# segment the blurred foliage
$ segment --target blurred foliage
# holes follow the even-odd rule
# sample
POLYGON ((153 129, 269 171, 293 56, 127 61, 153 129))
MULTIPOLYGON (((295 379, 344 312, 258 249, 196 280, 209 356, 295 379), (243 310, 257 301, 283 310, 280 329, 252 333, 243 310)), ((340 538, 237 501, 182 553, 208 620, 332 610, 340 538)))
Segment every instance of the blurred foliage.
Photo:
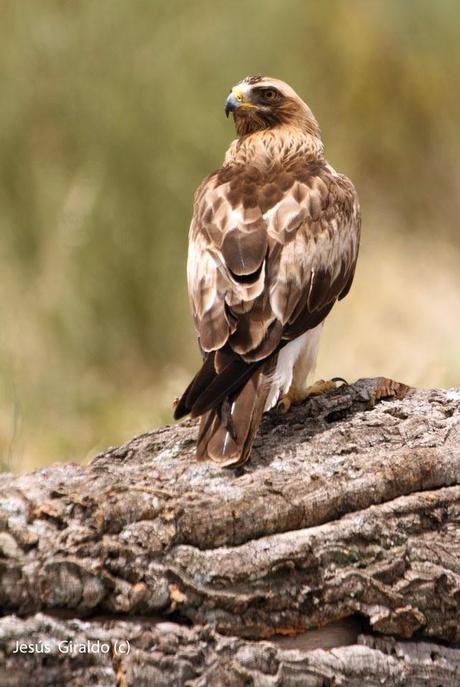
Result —
POLYGON ((3 93, 0 111, 0 266, 2 285, 0 296, 0 446, 2 463, 15 471, 55 460, 83 459, 98 449, 170 419, 169 407, 198 362, 185 289, 186 246, 193 191, 203 177, 219 165, 234 131, 223 115, 223 103, 231 86, 248 74, 260 72, 284 78, 304 97, 320 120, 330 162, 353 178, 362 199, 364 238, 358 274, 351 296, 333 312, 325 331, 318 373, 347 375, 388 374, 413 384, 456 384, 460 383, 459 336, 459 142, 460 7, 455 0, 436 3, 426 0, 332 0, 314 3, 303 0, 232 0, 187 0, 2 1, 0 5, 0 75, 3 93))

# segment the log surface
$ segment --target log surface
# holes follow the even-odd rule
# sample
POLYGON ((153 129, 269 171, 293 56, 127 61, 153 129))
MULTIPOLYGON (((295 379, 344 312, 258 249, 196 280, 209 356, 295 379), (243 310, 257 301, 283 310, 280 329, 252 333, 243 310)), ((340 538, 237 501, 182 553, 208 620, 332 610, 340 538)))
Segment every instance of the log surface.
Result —
POLYGON ((276 642, 246 640, 236 637, 221 636, 211 627, 198 626, 191 628, 167 621, 155 623, 137 619, 130 622, 117 620, 59 620, 43 614, 37 614, 26 620, 11 616, 0 622, 0 684, 4 687, 85 687, 92 685, 99 687, 234 687, 336 687, 457 687, 460 683, 460 650, 421 641, 398 641, 392 638, 358 635, 354 644, 327 649, 304 647, 300 641, 295 649, 281 645, 276 642), (13 653, 18 643, 34 643, 38 649, 33 653, 13 653), (125 653, 127 639, 129 643, 129 653, 125 653), (41 653, 46 646, 49 653, 41 653))
POLYGON ((11 675, 11 663, 36 672, 44 684, 56 684, 57 674, 68 676, 62 684, 140 685, 142 664, 156 677, 145 684, 204 685, 229 671, 241 676, 228 684, 291 685, 300 675, 306 684, 459 685, 460 590, 460 390, 416 390, 383 378, 361 380, 317 397, 283 415, 273 411, 265 416, 249 463, 236 471, 193 461, 196 424, 190 421, 143 435, 97 456, 89 466, 57 465, 22 476, 0 475, 0 633, 0 685, 21 684, 21 672, 11 675), (111 642, 123 636, 133 639, 130 655, 89 654, 77 661, 63 654, 13 654, 14 641, 34 635, 52 642, 65 635, 91 638, 99 633, 111 642), (164 669, 173 658, 183 675, 164 669), (310 643, 317 629, 322 627, 316 648, 310 643), (88 671, 98 672, 91 684, 88 671))

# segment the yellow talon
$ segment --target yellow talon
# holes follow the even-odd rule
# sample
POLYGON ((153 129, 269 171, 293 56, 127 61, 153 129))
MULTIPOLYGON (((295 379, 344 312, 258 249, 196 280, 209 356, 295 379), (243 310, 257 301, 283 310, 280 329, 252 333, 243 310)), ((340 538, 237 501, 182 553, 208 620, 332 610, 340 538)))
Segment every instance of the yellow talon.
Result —
POLYGON ((346 380, 340 377, 335 377, 330 380, 319 380, 310 386, 305 389, 305 398, 316 396, 336 388, 338 383, 341 382, 344 384, 347 384, 346 380))
POLYGON ((277 405, 278 410, 283 414, 286 414, 289 410, 291 406, 293 403, 293 399, 287 394, 281 398, 277 405))
POLYGON ((336 383, 331 380, 318 380, 313 384, 309 386, 305 389, 305 398, 309 398, 309 397, 321 395, 321 394, 336 388, 336 383))
POLYGON ((277 405, 278 408, 281 413, 286 414, 292 405, 297 405, 311 397, 317 396, 336 388, 338 383, 341 382, 347 384, 346 380, 340 377, 335 377, 330 380, 318 380, 312 385, 305 388, 300 392, 291 388, 289 392, 280 399, 277 405))

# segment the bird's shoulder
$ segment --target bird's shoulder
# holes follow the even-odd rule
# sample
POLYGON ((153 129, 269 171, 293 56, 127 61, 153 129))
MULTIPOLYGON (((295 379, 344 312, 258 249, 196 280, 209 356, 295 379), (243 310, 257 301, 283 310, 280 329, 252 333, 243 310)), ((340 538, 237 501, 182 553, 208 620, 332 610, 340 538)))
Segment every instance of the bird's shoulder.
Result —
POLYGON ((233 229, 236 220, 239 226, 253 223, 257 220, 264 220, 269 233, 282 233, 301 223, 307 228, 321 220, 321 224, 326 224, 333 219, 343 218, 345 222, 359 214, 359 201, 354 185, 348 177, 335 171, 326 160, 312 156, 294 154, 285 161, 264 160, 263 164, 256 161, 228 162, 207 176, 200 185, 195 194, 193 222, 198 229, 213 225, 221 232, 233 229))

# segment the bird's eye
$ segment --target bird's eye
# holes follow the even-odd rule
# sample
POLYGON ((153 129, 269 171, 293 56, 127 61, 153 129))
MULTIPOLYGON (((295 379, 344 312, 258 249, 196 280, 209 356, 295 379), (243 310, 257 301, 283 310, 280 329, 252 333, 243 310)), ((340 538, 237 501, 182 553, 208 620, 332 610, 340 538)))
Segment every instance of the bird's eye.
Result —
POLYGON ((264 99, 268 101, 272 101, 276 99, 278 92, 274 89, 265 89, 263 93, 264 99))

